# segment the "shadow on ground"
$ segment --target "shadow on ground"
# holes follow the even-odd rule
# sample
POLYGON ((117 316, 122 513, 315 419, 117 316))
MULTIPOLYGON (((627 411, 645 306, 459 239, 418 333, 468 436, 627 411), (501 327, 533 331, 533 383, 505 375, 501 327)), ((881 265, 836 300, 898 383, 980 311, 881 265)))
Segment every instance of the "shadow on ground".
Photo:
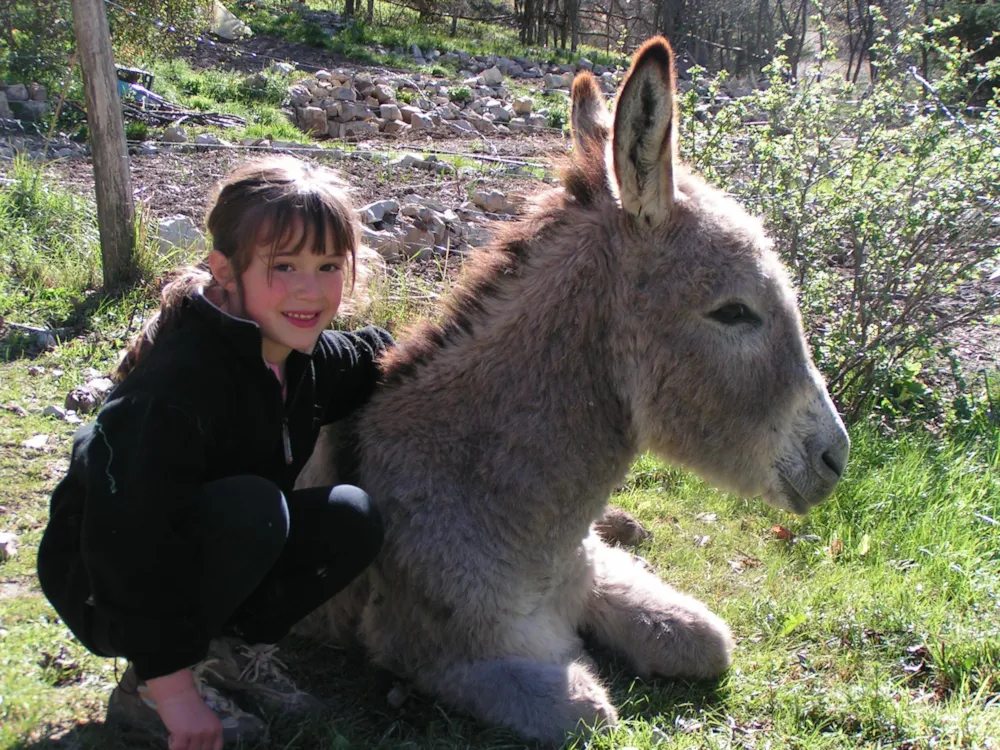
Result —
MULTIPOLYGON (((270 729, 268 742, 242 746, 244 750, 347 750, 355 748, 430 748, 446 750, 541 750, 542 745, 527 744, 507 731, 485 727, 422 696, 408 693, 392 676, 371 667, 360 652, 333 648, 292 637, 281 643, 283 659, 302 687, 326 702, 330 709, 308 721, 269 715, 270 729), (391 707, 388 696, 393 690, 406 696, 399 708, 391 707)), ((639 680, 630 675, 625 664, 604 654, 598 654, 601 676, 611 687, 612 697, 623 719, 652 721, 668 733, 673 733, 676 716, 695 716, 703 709, 724 704, 727 692, 719 683, 692 683, 639 680)), ((14 745, 12 750, 148 750, 156 745, 132 742, 98 722, 56 728, 43 737, 14 745)))

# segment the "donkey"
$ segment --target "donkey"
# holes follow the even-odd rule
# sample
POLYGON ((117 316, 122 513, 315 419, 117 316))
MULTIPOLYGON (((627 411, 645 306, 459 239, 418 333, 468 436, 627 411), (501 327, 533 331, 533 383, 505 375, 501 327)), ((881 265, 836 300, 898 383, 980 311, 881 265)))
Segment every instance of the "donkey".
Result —
POLYGON ((846 466, 849 438, 808 352, 793 291, 760 224, 678 162, 673 57, 666 39, 654 37, 636 54, 611 119, 598 85, 588 72, 578 75, 573 85, 571 123, 575 154, 562 183, 472 264, 438 323, 423 323, 386 356, 384 382, 347 430, 348 438, 324 457, 369 491, 387 522, 384 548, 365 576, 303 623, 305 631, 339 641, 356 635, 376 664, 410 681, 417 689, 484 722, 508 727, 526 738, 560 744, 578 725, 614 724, 617 712, 583 648, 583 635, 624 656, 639 676, 713 678, 730 667, 733 640, 728 626, 698 601, 674 590, 625 551, 602 542, 591 528, 638 453, 648 449, 738 493, 763 496, 773 506, 800 514, 829 496, 846 466))

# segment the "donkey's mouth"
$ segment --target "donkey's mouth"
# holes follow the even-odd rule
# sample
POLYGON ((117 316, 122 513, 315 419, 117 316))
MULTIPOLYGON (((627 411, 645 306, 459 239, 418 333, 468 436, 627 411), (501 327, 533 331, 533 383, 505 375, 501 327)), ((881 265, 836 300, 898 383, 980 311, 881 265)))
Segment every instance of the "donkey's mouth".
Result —
POLYGON ((784 475, 779 475, 779 481, 785 503, 782 504, 786 510, 798 515, 805 515, 815 503, 810 503, 796 487, 784 475))

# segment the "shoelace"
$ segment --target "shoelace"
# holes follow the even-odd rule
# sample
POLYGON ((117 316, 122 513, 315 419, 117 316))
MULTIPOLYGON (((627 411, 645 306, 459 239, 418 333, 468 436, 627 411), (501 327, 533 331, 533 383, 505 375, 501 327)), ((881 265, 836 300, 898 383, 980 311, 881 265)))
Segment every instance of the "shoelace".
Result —
POLYGON ((276 654, 278 647, 272 644, 255 646, 245 645, 239 646, 239 652, 248 658, 248 662, 242 670, 239 678, 241 681, 256 682, 262 677, 270 677, 284 684, 294 687, 291 679, 279 670, 287 670, 287 666, 276 654))

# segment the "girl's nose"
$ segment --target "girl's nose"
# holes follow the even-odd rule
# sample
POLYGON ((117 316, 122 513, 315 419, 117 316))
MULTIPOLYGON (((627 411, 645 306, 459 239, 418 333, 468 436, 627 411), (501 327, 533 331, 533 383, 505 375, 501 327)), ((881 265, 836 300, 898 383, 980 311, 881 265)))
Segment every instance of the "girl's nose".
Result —
POLYGON ((297 296, 308 298, 312 298, 320 296, 320 285, 319 281, 314 274, 309 273, 305 273, 299 275, 296 291, 297 296))

